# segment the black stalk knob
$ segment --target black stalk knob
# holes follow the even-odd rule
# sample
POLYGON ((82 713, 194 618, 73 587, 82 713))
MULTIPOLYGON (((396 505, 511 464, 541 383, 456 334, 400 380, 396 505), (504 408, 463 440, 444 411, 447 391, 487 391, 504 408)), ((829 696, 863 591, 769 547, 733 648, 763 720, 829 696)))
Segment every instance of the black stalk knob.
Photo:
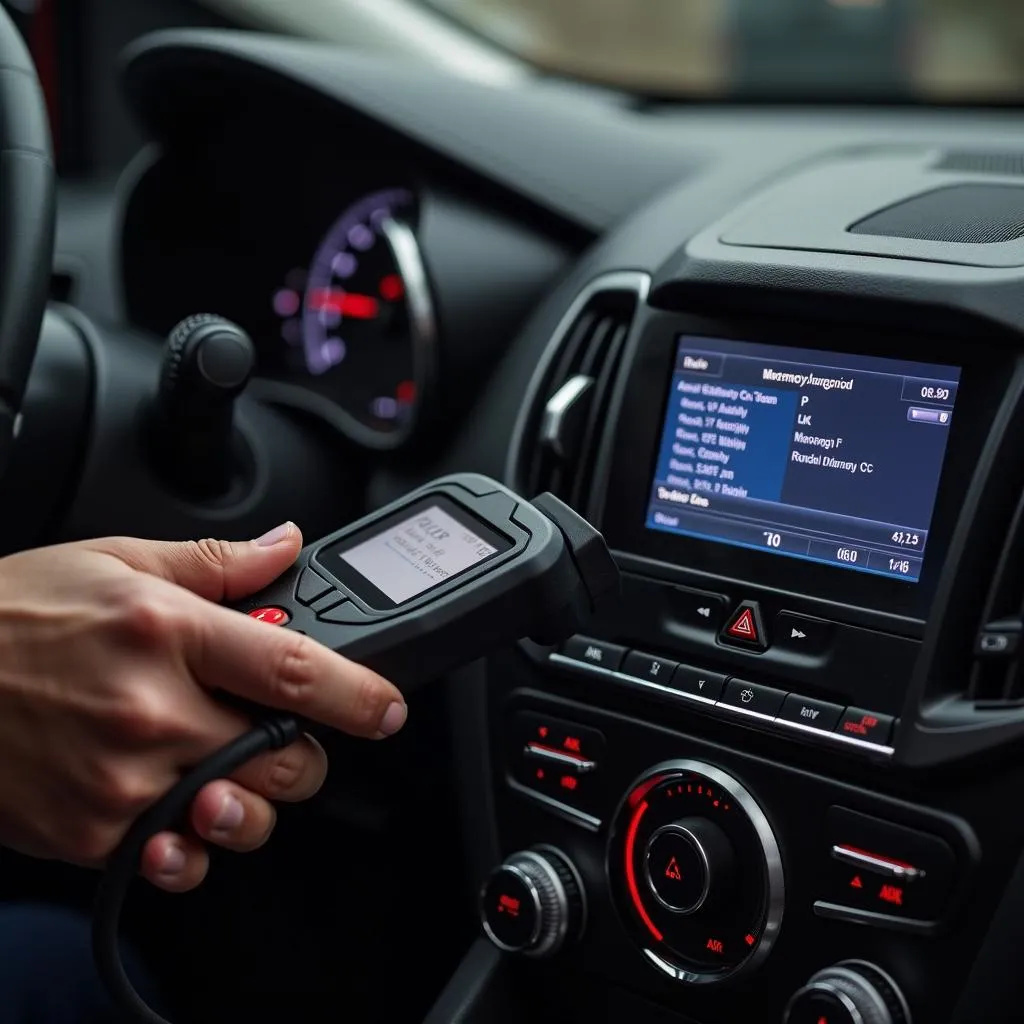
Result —
POLYGON ((234 402, 247 385, 255 366, 255 349, 247 333, 237 325, 215 314, 197 314, 182 321, 169 334, 152 419, 152 439, 157 471, 176 490, 194 499, 212 499, 227 493, 234 479, 237 447, 234 424, 234 402))

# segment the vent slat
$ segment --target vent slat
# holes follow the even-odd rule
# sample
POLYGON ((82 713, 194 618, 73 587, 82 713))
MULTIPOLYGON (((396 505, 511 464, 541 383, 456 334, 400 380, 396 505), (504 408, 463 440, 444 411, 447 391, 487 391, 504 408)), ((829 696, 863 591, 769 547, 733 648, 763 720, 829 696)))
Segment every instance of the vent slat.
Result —
POLYGON ((590 415, 581 446, 582 457, 581 462, 569 503, 574 508, 583 511, 588 489, 592 482, 599 433, 604 421, 604 415, 624 343, 629 331, 628 323, 618 322, 611 334, 601 369, 596 378, 590 415))

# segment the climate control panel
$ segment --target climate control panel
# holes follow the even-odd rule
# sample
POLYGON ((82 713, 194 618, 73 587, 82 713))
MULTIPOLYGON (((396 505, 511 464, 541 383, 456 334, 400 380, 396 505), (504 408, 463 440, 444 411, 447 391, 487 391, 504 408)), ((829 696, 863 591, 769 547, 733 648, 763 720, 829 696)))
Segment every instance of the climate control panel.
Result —
POLYGON ((768 820, 750 793, 737 780, 709 764, 680 759, 657 765, 634 782, 613 821, 608 853, 608 872, 613 896, 623 921, 651 964, 675 980, 692 984, 718 982, 762 960, 768 953, 781 926, 785 897, 784 873, 779 849, 768 820))
MULTIPOLYGON (((957 926, 979 900, 981 843, 964 818, 941 806, 909 801, 896 770, 856 758, 828 762, 836 773, 855 764, 859 783, 797 767, 760 731, 701 736, 696 729, 706 721, 669 701, 627 702, 624 692, 589 675, 558 675, 559 695, 524 684, 524 658, 501 661, 508 675, 507 691, 495 700, 492 727, 496 811, 504 861, 483 893, 484 928, 491 939, 520 955, 503 969, 527 983, 566 977, 590 986, 613 985, 700 1024, 737 1024, 757 1006, 759 1022, 781 1024, 789 1007, 789 1024, 877 1020, 877 1024, 946 1020, 954 972, 972 941, 957 926), (550 967, 530 962, 555 957, 550 967)), ((802 757, 812 762, 810 747, 791 748, 802 757)))

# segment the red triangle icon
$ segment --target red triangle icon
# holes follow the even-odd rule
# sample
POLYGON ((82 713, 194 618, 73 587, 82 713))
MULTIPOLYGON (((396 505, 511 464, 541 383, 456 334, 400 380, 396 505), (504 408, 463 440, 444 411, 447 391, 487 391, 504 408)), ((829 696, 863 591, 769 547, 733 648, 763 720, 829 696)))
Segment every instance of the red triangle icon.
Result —
POLYGON ((672 857, 667 866, 665 872, 666 877, 673 880, 681 881, 682 877, 681 872, 675 857, 672 857))
POLYGON ((729 635, 738 639, 754 642, 758 641, 758 633, 753 613, 750 608, 745 608, 728 628, 729 635))
POLYGON ((859 875, 853 878, 850 883, 850 887, 857 889, 863 889, 863 884, 859 875))

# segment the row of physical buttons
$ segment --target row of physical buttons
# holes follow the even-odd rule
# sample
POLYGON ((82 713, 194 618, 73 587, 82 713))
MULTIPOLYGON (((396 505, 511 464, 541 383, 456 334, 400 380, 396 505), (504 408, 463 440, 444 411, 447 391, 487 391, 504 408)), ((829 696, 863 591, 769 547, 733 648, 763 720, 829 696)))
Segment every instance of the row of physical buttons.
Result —
POLYGON ((771 635, 767 632, 759 602, 744 600, 726 617, 729 604, 724 595, 677 586, 671 589, 672 613, 686 625, 703 633, 717 635, 719 643, 760 654, 770 648, 801 656, 817 656, 825 653, 833 642, 836 626, 832 622, 787 611, 778 612, 771 635))
MULTIPOLYGON (((339 591, 311 568, 307 568, 302 571, 296 585, 295 599, 300 605, 310 608, 320 622, 344 625, 363 622, 367 617, 348 597, 339 591)), ((248 611, 249 616, 271 625, 287 626, 295 616, 286 609, 278 606, 264 606, 248 611)))
POLYGON ((732 711, 736 711, 778 724, 801 729, 888 752, 894 721, 887 715, 810 699, 770 687, 698 668, 598 640, 575 636, 565 644, 561 654, 552 658, 656 687, 661 691, 732 711))
POLYGON ((311 608, 321 622, 341 624, 351 624, 364 621, 367 617, 346 595, 339 591, 311 568, 307 568, 302 571, 296 586, 295 598, 301 604, 311 608))

